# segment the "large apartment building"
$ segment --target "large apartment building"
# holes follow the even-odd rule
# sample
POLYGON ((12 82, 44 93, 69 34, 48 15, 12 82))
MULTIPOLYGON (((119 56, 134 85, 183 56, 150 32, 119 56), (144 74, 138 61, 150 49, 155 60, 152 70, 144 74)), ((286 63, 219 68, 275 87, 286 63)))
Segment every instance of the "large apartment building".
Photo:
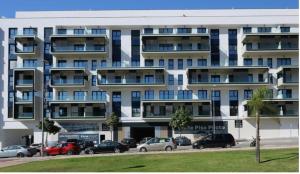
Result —
POLYGON ((111 139, 110 129, 105 123, 105 118, 113 112, 120 117, 120 123, 111 136, 119 140, 125 137, 132 137, 138 140, 144 137, 157 137, 178 136, 179 132, 168 127, 170 119, 177 107, 182 106, 189 110, 193 118, 192 124, 181 133, 192 139, 205 132, 229 132, 237 139, 249 139, 255 135, 255 118, 248 112, 247 103, 256 89, 265 86, 273 93, 267 101, 276 108, 276 113, 261 113, 261 138, 297 137, 299 129, 299 88, 299 50, 298 9, 231 9, 229 10, 135 10, 113 11, 56 11, 34 12, 17 12, 14 19, 0 19, 0 93, 0 147, 13 144, 21 144, 40 143, 42 133, 36 126, 43 117, 48 117, 61 127, 61 132, 55 135, 49 135, 49 142, 63 141, 68 138, 88 139, 98 142, 105 139, 111 139))

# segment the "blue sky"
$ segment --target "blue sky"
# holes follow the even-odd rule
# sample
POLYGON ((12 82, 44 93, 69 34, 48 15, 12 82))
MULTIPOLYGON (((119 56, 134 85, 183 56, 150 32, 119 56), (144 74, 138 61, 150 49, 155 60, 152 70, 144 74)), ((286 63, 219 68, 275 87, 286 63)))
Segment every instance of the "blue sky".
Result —
POLYGON ((299 8, 298 0, 0 0, 0 16, 10 17, 8 18, 14 17, 16 11, 34 11, 43 10, 41 11, 50 10, 94 10, 127 9, 218 9, 223 8, 227 9, 234 8, 299 8))

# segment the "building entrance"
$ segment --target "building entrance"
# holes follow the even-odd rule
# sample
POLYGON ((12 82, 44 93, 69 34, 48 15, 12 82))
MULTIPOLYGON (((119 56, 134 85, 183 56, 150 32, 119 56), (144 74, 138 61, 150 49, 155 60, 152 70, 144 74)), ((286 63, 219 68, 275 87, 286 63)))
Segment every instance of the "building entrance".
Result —
POLYGON ((137 142, 141 141, 144 137, 155 137, 155 127, 131 127, 130 130, 130 137, 134 138, 137 142))

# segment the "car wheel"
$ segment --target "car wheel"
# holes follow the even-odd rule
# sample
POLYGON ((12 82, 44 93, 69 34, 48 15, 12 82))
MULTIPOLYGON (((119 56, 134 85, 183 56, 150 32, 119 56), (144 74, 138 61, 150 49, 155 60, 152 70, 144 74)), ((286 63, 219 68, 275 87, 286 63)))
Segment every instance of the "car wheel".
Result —
POLYGON ((94 154, 94 151, 90 149, 90 150, 87 151, 88 154, 94 154))
POLYGON ((147 152, 147 149, 145 147, 141 147, 143 148, 140 148, 140 152, 147 152))
POLYGON ((71 151, 71 150, 67 152, 67 155, 73 155, 74 154, 73 151, 71 151))
POLYGON ((19 158, 23 158, 25 155, 22 153, 18 153, 17 156, 19 158))
POLYGON ((172 151, 173 150, 171 146, 167 146, 165 149, 165 151, 172 151))
POLYGON ((120 153, 120 149, 119 148, 115 148, 114 151, 116 153, 120 153))
POLYGON ((226 148, 231 148, 231 146, 232 145, 228 144, 227 143, 226 148))
POLYGON ((202 145, 197 146, 200 148, 198 149, 204 149, 204 146, 202 145))

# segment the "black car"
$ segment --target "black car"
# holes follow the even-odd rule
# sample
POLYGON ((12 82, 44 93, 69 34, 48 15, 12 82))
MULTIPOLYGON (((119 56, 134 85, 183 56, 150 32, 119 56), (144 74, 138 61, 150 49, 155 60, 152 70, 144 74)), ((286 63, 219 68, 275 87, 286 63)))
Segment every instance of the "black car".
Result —
POLYGON ((129 150, 129 147, 126 145, 121 143, 109 141, 107 142, 102 142, 102 143, 97 145, 94 147, 92 147, 85 149, 85 153, 87 154, 104 153, 113 152, 117 153, 121 153, 129 150))
POLYGON ((231 134, 227 134, 228 133, 224 134, 212 134, 205 137, 201 139, 194 142, 192 146, 193 146, 193 149, 200 149, 208 147, 228 147, 235 146, 235 142, 234 138, 231 134))
POLYGON ((181 137, 176 137, 175 139, 176 145, 181 146, 186 146, 191 145, 191 140, 184 136, 179 136, 181 137))
POLYGON ((136 143, 137 144, 135 139, 131 138, 123 138, 125 139, 121 140, 121 143, 128 145, 130 148, 136 148, 137 147, 136 143))

